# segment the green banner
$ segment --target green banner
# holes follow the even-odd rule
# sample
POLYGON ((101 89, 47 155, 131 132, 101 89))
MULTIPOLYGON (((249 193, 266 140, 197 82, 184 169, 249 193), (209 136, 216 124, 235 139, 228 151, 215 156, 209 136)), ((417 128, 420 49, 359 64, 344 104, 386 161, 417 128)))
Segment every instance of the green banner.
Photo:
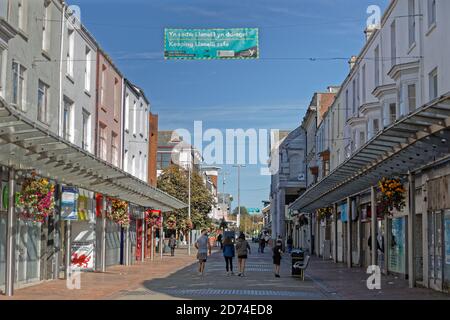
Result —
POLYGON ((166 29, 164 34, 165 48, 165 59, 190 59, 194 60, 209 59, 256 59, 259 57, 258 34, 258 29, 254 28, 211 29, 166 29))

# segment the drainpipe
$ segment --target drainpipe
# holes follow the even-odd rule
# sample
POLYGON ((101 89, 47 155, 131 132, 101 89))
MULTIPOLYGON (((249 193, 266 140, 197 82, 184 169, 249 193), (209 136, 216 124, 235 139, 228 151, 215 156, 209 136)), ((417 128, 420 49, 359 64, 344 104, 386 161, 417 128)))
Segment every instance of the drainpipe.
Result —
POLYGON ((63 111, 63 69, 64 47, 64 37, 65 17, 67 5, 63 0, 62 2, 62 9, 61 28, 60 41, 61 45, 60 49, 59 78, 59 97, 58 120, 58 136, 62 136, 63 129, 62 127, 63 119, 62 121, 63 111))
POLYGON ((5 291, 6 296, 12 296, 14 292, 15 265, 16 234, 15 229, 16 225, 15 206, 15 169, 10 167, 9 172, 9 182, 8 207, 7 230, 6 265, 5 291))
POLYGON ((67 219, 66 223, 65 234, 65 241, 66 245, 65 250, 65 280, 69 277, 71 265, 71 221, 67 219))
POLYGON ((102 202, 102 215, 101 236, 101 270, 104 274, 106 271, 106 216, 107 204, 106 195, 103 195, 102 202))

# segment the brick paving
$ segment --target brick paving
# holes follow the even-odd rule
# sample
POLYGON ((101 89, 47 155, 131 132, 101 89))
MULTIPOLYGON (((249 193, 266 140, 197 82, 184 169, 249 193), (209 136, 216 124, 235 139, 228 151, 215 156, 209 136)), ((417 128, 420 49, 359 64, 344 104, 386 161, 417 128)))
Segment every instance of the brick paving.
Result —
POLYGON ((192 249, 191 256, 187 256, 187 249, 177 249, 175 257, 171 257, 170 254, 164 254, 163 259, 158 255, 151 262, 149 258, 143 263, 137 262, 133 265, 129 266, 116 266, 108 267, 106 273, 92 272, 83 272, 81 278, 81 286, 80 290, 71 290, 67 289, 65 280, 52 280, 15 290, 13 297, 6 297, 0 294, 0 300, 85 300, 110 299, 110 296, 123 290, 133 290, 139 287, 142 282, 147 279, 155 279, 168 277, 171 274, 195 262, 196 251, 192 249))

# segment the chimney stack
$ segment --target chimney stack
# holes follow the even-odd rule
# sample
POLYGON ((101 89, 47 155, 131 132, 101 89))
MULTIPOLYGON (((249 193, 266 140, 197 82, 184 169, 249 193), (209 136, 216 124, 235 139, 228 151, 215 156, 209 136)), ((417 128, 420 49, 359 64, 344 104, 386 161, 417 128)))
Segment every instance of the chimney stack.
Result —
POLYGON ((369 41, 371 37, 376 31, 380 29, 380 26, 375 24, 371 24, 369 25, 368 25, 364 32, 366 36, 366 41, 369 41))
POLYGON ((350 70, 352 70, 355 65, 357 61, 357 56, 352 56, 350 60, 349 59, 350 70))

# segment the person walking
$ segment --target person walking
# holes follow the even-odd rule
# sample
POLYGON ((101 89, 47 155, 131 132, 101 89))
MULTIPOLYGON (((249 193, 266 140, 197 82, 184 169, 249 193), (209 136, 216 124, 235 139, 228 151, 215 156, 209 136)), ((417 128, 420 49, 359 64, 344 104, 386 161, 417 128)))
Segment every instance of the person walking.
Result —
POLYGON ((195 243, 195 248, 198 250, 197 257, 199 264, 198 272, 200 276, 203 276, 208 254, 211 255, 211 250, 212 250, 207 233, 207 229, 203 229, 201 232, 201 236, 199 237, 195 243))
POLYGON ((230 237, 226 237, 223 243, 223 255, 225 259, 227 275, 230 276, 230 275, 234 275, 233 268, 233 259, 235 256, 235 248, 231 238, 230 237))
POLYGON ((245 269, 246 261, 248 257, 248 254, 251 254, 251 249, 249 244, 245 238, 245 234, 241 233, 237 241, 236 246, 236 250, 238 258, 239 269, 239 273, 238 276, 240 276, 244 277, 245 275, 245 269))
POLYGON ((217 238, 217 246, 221 248, 222 249, 223 249, 222 238, 222 234, 219 234, 217 238))
POLYGON ((273 249, 273 261, 275 272, 275 277, 280 278, 280 274, 281 256, 283 251, 282 250, 282 242, 281 240, 277 240, 275 247, 273 249))
POLYGON ((261 238, 259 240, 260 253, 264 253, 265 245, 266 245, 266 241, 264 237, 262 235, 261 238))
POLYGON ((171 256, 174 256, 175 252, 175 250, 177 242, 174 234, 172 234, 170 239, 169 240, 169 245, 171 252, 171 256))
POLYGON ((287 240, 288 253, 291 253, 292 252, 293 244, 293 240, 291 236, 289 236, 287 240))

